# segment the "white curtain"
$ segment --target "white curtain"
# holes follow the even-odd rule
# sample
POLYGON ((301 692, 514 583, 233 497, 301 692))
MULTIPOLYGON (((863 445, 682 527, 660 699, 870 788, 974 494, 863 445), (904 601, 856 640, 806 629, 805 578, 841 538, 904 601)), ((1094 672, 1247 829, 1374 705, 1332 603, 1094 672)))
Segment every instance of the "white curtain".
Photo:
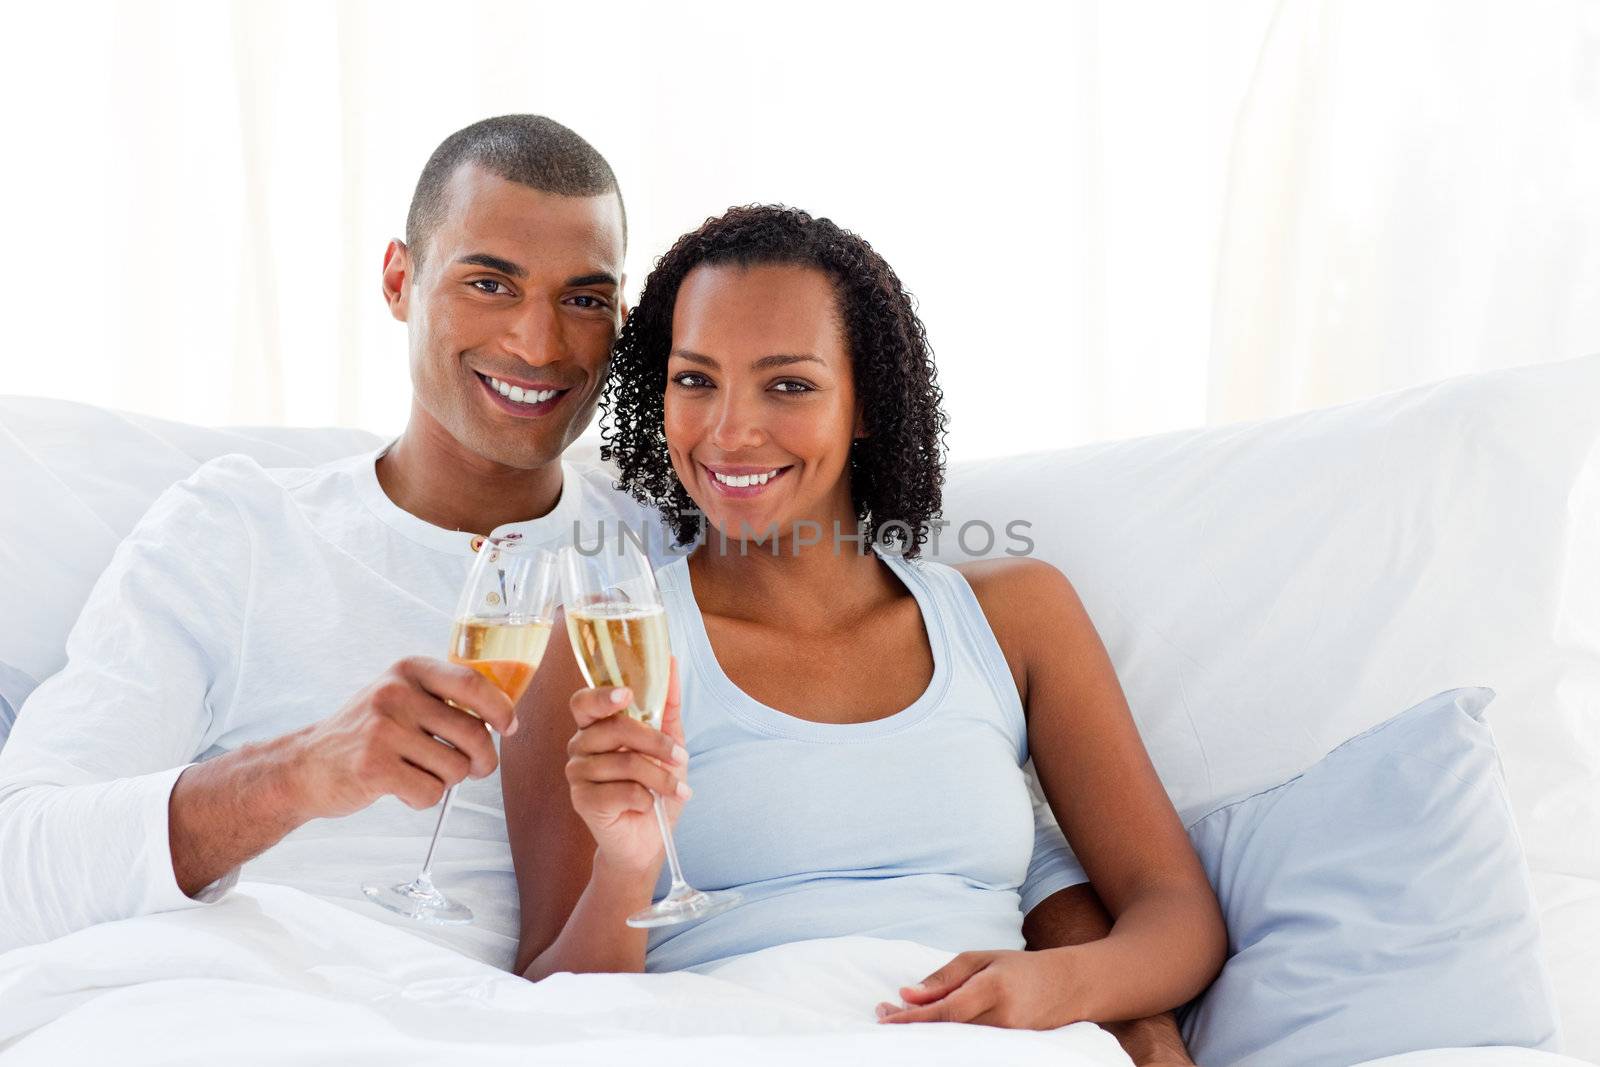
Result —
POLYGON ((201 423, 348 424, 389 432, 403 426, 409 393, 404 327, 389 319, 377 292, 383 243, 400 232, 415 175, 440 138, 483 115, 536 110, 573 126, 612 160, 629 203, 631 290, 675 236, 733 203, 780 200, 829 216, 869 238, 917 296, 938 356, 959 456, 1009 452, 1297 410, 1461 371, 1600 349, 1600 26, 1593 4, 1396 0, 1109 0, 1058 5, 643 3, 112 2, 13 11, 0 51, 8 149, 0 183, 9 246, 0 258, 0 392, 54 394, 201 423))

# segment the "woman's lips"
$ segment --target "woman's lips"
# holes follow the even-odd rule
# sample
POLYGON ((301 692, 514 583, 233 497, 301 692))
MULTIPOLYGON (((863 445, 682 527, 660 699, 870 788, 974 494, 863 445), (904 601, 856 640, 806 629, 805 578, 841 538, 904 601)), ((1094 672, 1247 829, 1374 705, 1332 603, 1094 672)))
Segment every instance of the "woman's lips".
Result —
POLYGON ((793 468, 792 464, 773 467, 741 466, 720 466, 715 468, 700 464, 706 480, 720 495, 737 499, 746 499, 756 497, 767 491, 793 468), (763 475, 767 476, 764 482, 759 479, 763 475))

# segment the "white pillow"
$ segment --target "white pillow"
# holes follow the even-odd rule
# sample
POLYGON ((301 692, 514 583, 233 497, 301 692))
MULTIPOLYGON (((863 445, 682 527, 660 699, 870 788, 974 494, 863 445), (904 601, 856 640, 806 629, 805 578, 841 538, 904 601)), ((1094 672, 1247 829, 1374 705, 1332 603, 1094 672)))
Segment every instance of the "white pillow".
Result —
POLYGON ((65 401, 27 397, 0 397, 0 471, 4 471, 5 505, 0 514, 0 662, 35 682, 51 675, 65 662, 65 639, 92 586, 118 544, 157 496, 210 458, 242 452, 269 466, 305 467, 378 446, 379 438, 367 432, 343 429, 222 429, 202 428, 65 401))
MULTIPOLYGON (((1387 715, 1445 689, 1484 684, 1500 693, 1491 716, 1531 866, 1600 877, 1600 473, 1600 356, 1454 379, 1296 416, 952 466, 938 560, 963 560, 955 534, 964 521, 982 519, 999 534, 991 556, 1007 549, 1006 523, 1028 519, 1035 555, 1056 565, 1073 581, 1109 650, 1151 756, 1186 823, 1221 803, 1280 784, 1387 715)), ((967 542, 981 549, 984 539, 974 527, 967 542)))

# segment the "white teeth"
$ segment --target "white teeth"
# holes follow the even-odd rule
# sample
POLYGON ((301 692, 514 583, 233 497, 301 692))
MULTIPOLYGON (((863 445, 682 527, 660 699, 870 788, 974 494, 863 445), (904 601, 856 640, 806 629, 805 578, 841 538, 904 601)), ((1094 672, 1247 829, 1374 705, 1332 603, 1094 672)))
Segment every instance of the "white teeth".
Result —
POLYGON ((491 386, 504 396, 515 402, 531 404, 541 403, 553 398, 558 394, 559 390, 525 390, 520 387, 508 384, 492 377, 488 377, 491 386))
POLYGON ((719 483, 734 487, 747 487, 751 485, 765 485, 768 480, 777 475, 779 468, 765 473, 748 475, 726 475, 713 471, 713 476, 719 483))

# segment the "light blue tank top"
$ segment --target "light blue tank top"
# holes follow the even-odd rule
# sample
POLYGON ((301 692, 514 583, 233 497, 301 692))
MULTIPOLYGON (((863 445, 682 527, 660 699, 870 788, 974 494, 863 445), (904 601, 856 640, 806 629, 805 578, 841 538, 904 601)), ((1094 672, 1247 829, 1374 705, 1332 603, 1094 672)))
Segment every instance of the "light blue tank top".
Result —
MULTIPOLYGON (((706 920, 651 930, 645 970, 678 971, 795 940, 855 935, 911 940, 951 951, 1024 947, 1021 925, 1025 911, 1060 888, 1087 880, 1021 770, 1028 756, 1024 714, 1009 667, 968 583, 950 566, 880 555, 910 591, 920 607, 935 666, 929 688, 910 706, 872 722, 842 725, 811 722, 765 706, 736 687, 715 661, 683 558, 657 571, 681 676, 683 717, 693 793, 674 832, 686 877, 698 889, 736 887, 745 895, 742 905, 706 920)), ((665 895, 669 877, 664 869, 655 897, 665 895)))

